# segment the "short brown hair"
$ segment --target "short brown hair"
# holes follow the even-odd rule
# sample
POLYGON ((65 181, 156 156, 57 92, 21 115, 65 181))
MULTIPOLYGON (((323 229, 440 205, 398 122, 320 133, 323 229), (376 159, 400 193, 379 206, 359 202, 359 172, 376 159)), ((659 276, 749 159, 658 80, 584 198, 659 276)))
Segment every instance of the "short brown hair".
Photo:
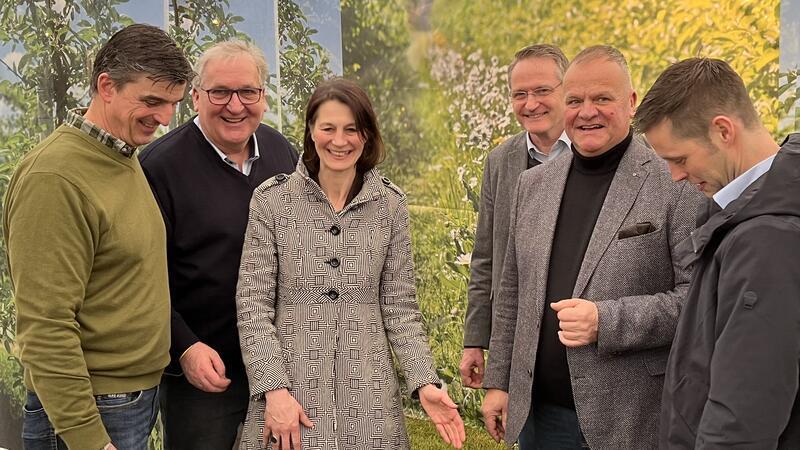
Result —
POLYGON ((378 126, 377 117, 368 96, 355 82, 342 78, 335 78, 323 82, 316 88, 310 98, 306 109, 304 138, 302 159, 310 173, 314 176, 318 176, 320 161, 311 134, 320 106, 328 101, 334 100, 344 104, 349 107, 354 117, 357 130, 365 142, 363 152, 356 164, 357 173, 364 174, 385 159, 385 149, 378 126))
POLYGON ((660 75, 645 96, 634 117, 634 123, 637 130, 643 134, 666 119, 671 121, 673 134, 683 138, 701 138, 707 141, 710 122, 716 115, 725 115, 739 117, 747 128, 760 124, 759 119, 742 79, 727 63, 719 59, 701 58, 689 58, 674 64, 668 68, 660 75))
POLYGON ((101 47, 93 63, 91 86, 92 95, 97 92, 97 81, 100 74, 107 73, 117 86, 121 87, 142 75, 155 82, 165 82, 171 86, 186 84, 193 78, 193 72, 189 63, 184 54, 164 31, 157 27, 144 24, 133 24, 118 31, 101 47))
POLYGON ((554 61, 558 69, 557 77, 562 79, 569 62, 560 48, 556 46, 548 44, 535 44, 526 47, 516 52, 514 59, 508 67, 508 84, 511 89, 511 75, 514 68, 520 61, 531 58, 547 58, 554 61))

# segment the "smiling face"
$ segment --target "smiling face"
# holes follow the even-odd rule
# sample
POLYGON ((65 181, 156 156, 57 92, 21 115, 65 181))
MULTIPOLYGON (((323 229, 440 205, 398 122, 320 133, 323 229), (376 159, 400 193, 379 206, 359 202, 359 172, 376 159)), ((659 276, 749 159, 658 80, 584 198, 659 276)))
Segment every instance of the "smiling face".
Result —
POLYGON ((106 103, 102 117, 92 120, 99 126, 117 138, 134 147, 149 143, 160 125, 168 125, 175 111, 177 103, 183 98, 185 84, 170 85, 165 82, 154 83, 143 74, 133 81, 126 83, 120 87, 104 73, 98 77, 98 96, 106 103))
POLYGON ((559 75, 558 67, 553 59, 547 58, 534 57, 521 60, 515 65, 510 77, 510 85, 512 97, 512 108, 519 123, 534 137, 538 136, 557 137, 564 131, 564 115, 563 92, 559 75), (528 92, 524 99, 514 100, 514 93, 528 92), (531 95, 538 92, 548 95, 531 95))
POLYGON ((580 154, 587 156, 596 156, 604 153, 625 139, 630 130, 630 123, 633 116, 636 97, 626 73, 617 63, 602 57, 597 57, 570 66, 564 78, 564 86, 566 107, 565 120, 565 131, 580 154))
POLYGON ((686 180, 691 183, 707 197, 711 197, 733 180, 732 170, 723 150, 715 146, 712 142, 700 139, 678 137, 673 133, 671 121, 666 119, 645 132, 645 136, 658 155, 668 163, 671 175, 674 181, 686 180))
MULTIPOLYGON (((263 94, 258 102, 248 105, 243 105, 237 94, 233 94, 227 105, 216 105, 211 103, 206 91, 193 88, 192 97, 194 106, 197 111, 202 129, 210 141, 226 154, 237 153, 245 150, 249 140, 259 125, 267 107, 266 99, 263 94)), ((263 87, 256 65, 249 55, 242 53, 237 55, 217 58, 208 61, 201 76, 201 88, 206 90, 221 89, 237 90, 246 88, 259 89, 263 87)))
POLYGON ((351 172, 355 175, 356 165, 364 150, 365 139, 356 127, 355 119, 351 110, 347 105, 336 100, 328 100, 321 104, 317 110, 314 122, 311 126, 311 137, 314 143, 317 154, 320 160, 319 175, 323 176, 328 172, 347 173, 351 172))

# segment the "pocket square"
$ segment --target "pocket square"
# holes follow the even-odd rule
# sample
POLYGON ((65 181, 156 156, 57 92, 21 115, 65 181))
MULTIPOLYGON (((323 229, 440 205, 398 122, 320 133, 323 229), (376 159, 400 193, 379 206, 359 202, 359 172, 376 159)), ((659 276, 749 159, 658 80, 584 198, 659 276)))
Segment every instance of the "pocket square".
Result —
POLYGON ((639 236, 650 233, 656 231, 656 227, 650 222, 642 222, 620 229, 618 235, 618 239, 624 239, 632 237, 639 236))

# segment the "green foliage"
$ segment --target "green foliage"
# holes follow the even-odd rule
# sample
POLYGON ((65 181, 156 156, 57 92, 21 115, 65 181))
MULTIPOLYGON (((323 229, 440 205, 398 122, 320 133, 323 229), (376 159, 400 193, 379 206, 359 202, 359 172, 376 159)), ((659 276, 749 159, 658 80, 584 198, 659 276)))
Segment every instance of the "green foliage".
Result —
POLYGON ((278 18, 281 53, 280 62, 281 87, 280 91, 281 107, 280 115, 282 124, 281 130, 295 149, 302 150, 303 136, 305 124, 304 117, 306 104, 317 85, 324 79, 330 77, 332 73, 328 66, 330 57, 322 46, 311 38, 319 31, 308 26, 307 19, 295 1, 278 1, 278 18))
POLYGON ((31 109, 22 111, 26 114, 34 114, 45 136, 66 118, 66 110, 76 107, 87 91, 86 82, 91 69, 87 55, 93 54, 109 34, 131 23, 131 19, 117 12, 115 6, 125 1, 91 2, 85 6, 77 0, 63 0, 63 6, 58 5, 54 0, 36 1, 28 0, 19 5, 8 0, 3 0, 2 15, 4 32, 1 37, 3 42, 12 44, 12 49, 21 49, 25 53, 17 63, 7 67, 17 79, 22 88, 36 96, 37 101, 27 104, 31 109), (79 14, 87 18, 78 20, 79 14))
POLYGON ((420 33, 409 29, 409 15, 401 2, 393 0, 378 0, 366 2, 355 0, 341 0, 343 58, 345 75, 359 83, 369 95, 378 116, 382 135, 387 151, 387 159, 380 169, 395 182, 404 187, 419 178, 419 171, 434 154, 431 143, 435 137, 425 133, 420 124, 421 118, 414 104, 422 88, 420 79, 415 68, 415 57, 411 53, 412 35, 420 33))

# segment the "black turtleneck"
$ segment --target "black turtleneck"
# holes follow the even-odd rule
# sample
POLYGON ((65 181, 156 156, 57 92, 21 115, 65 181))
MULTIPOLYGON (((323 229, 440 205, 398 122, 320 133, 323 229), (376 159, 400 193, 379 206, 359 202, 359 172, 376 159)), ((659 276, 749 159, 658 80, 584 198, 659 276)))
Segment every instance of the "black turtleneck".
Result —
POLYGON ((536 359, 533 395, 534 400, 558 404, 570 408, 575 408, 565 347, 558 339, 559 326, 556 313, 549 307, 551 303, 572 297, 575 284, 589 241, 609 188, 619 164, 632 139, 630 132, 625 139, 601 155, 590 157, 583 156, 572 146, 573 157, 563 194, 552 244, 546 289, 546 299, 536 359))

